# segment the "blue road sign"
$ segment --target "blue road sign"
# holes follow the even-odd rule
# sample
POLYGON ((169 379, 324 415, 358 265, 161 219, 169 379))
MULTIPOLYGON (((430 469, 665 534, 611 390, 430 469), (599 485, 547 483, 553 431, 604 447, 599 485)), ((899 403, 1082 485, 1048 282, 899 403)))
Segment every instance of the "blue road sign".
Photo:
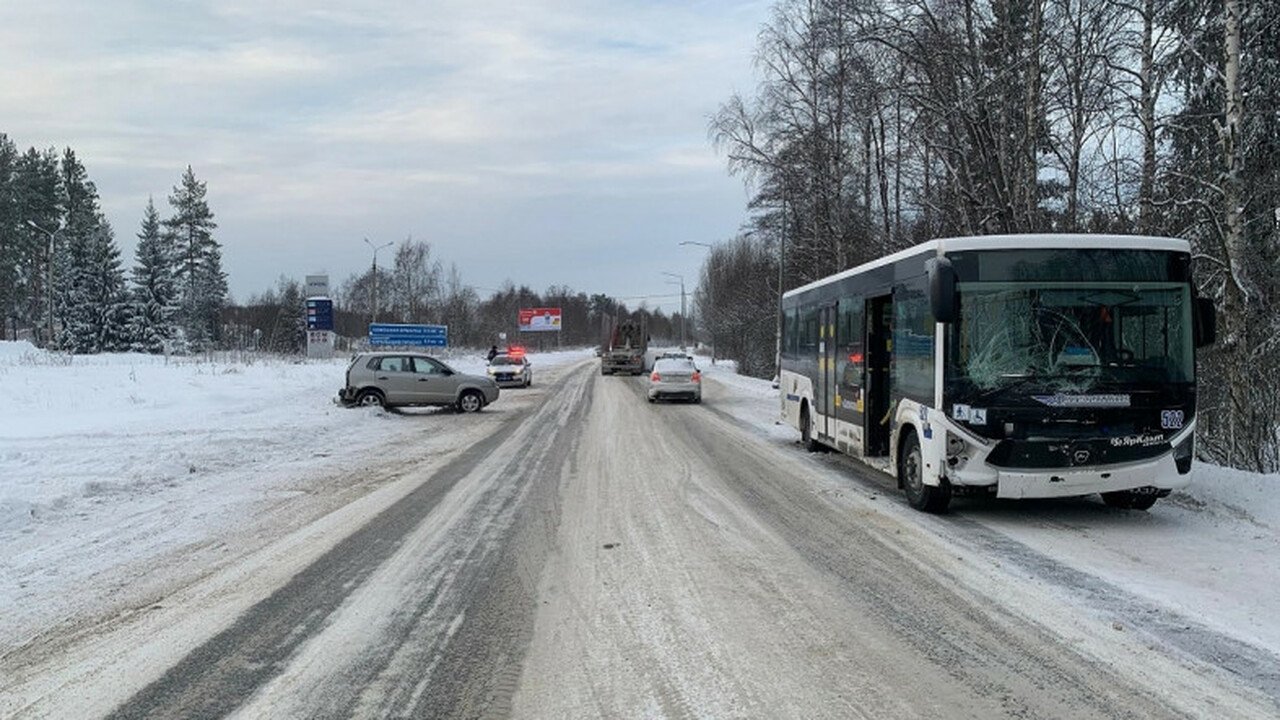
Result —
POLYGON ((447 326, 439 325, 379 324, 370 324, 369 329, 369 345, 411 346, 418 347, 447 347, 447 326))

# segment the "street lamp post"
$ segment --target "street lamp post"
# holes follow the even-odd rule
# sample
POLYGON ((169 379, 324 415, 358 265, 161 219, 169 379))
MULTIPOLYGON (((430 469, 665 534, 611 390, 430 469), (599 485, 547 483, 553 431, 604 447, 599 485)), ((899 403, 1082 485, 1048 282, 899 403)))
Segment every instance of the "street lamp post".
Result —
MULTIPOLYGON (((716 349, 714 324, 711 320, 711 316, 715 311, 714 288, 714 280, 710 269, 707 270, 708 284, 707 290, 708 294, 708 303, 710 306, 710 312, 706 313, 706 323, 711 335, 712 363, 714 365, 716 361, 716 349)), ((683 246, 694 245, 706 248, 710 251, 714 252, 714 248, 711 244, 697 241, 683 241, 678 244, 683 246)), ((708 261, 709 262, 715 257, 711 254, 708 261)))
POLYGON ((680 327, 681 337, 681 348, 683 351, 686 347, 685 326, 686 307, 685 306, 685 289, 683 276, 677 273, 663 272, 663 274, 673 277, 678 278, 681 289, 681 323, 680 327))
POLYGON ((391 242, 376 246, 365 237, 363 241, 373 249, 372 272, 371 305, 371 325, 377 322, 378 299, 377 290, 377 267, 376 260, 378 251, 395 244, 391 242))
POLYGON ((778 292, 775 361, 775 388, 781 383, 781 359, 783 335, 783 321, 784 317, 783 306, 784 283, 785 277, 784 273, 787 232, 787 206, 786 195, 784 194, 781 205, 782 209, 781 226, 779 241, 778 292))
POLYGON ((48 283, 47 293, 48 297, 48 336, 46 340, 46 347, 51 346, 53 342, 54 332, 54 265, 55 237, 57 233, 61 232, 61 226, 53 231, 49 231, 31 220, 26 220, 29 226, 49 236, 49 242, 48 259, 47 263, 48 283))

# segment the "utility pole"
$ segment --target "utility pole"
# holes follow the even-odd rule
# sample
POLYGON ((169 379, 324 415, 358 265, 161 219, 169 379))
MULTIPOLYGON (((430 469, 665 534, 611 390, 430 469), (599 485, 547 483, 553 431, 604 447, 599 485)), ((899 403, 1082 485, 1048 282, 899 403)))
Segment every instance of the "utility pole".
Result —
MULTIPOLYGON (((712 270, 709 266, 707 274, 708 282, 707 291, 709 308, 705 315, 704 321, 711 336, 712 358, 712 364, 714 365, 717 358, 716 351, 715 332, 714 325, 711 318, 715 311, 714 288, 714 279, 712 270)), ((683 246, 692 245, 700 246, 708 249, 711 253, 708 257, 708 264, 714 259, 714 249, 712 244, 695 241, 683 241, 678 244, 683 246)))
POLYGON ((51 232, 31 220, 27 220, 27 224, 33 228, 48 235, 49 239, 48 259, 47 264, 48 287, 46 292, 48 296, 48 336, 46 340, 46 347, 51 347, 54 339, 54 266, 55 236, 62 231, 61 227, 51 232))
POLYGON ((685 292, 684 280, 682 275, 676 273, 666 272, 662 273, 672 277, 678 278, 681 290, 681 322, 680 326, 681 340, 681 348, 683 351, 686 347, 685 325, 686 317, 685 292))
POLYGON ((390 241, 382 245, 376 246, 365 237, 363 241, 373 249, 372 272, 371 307, 372 308, 371 319, 371 325, 377 322, 378 301, 377 288, 377 265, 376 260, 378 251, 394 244, 390 241))
POLYGON ((785 254, 787 235, 787 199, 784 193, 782 200, 782 216, 781 230, 779 238, 778 291, 775 358, 775 369, 774 388, 778 387, 781 382, 781 362, 783 323, 783 306, 785 254))

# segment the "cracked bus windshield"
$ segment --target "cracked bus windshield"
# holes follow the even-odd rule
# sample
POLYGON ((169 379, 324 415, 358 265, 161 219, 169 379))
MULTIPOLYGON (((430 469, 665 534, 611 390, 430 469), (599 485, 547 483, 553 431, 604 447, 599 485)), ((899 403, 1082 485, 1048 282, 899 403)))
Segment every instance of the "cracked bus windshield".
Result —
POLYGON ((960 285, 961 319, 952 332, 957 334, 953 384, 962 396, 989 396, 1006 391, 1041 391, 1083 393, 1102 389, 1187 383, 1191 378, 1194 359, 1190 334, 1190 303, 1185 283, 975 283, 960 285))

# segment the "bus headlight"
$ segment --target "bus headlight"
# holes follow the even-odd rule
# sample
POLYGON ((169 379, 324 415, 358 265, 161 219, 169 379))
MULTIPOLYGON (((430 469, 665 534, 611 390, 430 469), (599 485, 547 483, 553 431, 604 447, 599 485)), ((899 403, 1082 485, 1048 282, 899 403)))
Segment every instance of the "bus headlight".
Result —
POLYGON ((1186 474, 1190 472, 1194 450, 1194 433, 1190 433, 1186 439, 1175 447, 1173 454, 1177 470, 1179 474, 1186 474))
POLYGON ((950 468, 959 468, 969 459, 965 453, 967 446, 966 442, 958 436, 948 432, 946 441, 947 463, 950 468))

